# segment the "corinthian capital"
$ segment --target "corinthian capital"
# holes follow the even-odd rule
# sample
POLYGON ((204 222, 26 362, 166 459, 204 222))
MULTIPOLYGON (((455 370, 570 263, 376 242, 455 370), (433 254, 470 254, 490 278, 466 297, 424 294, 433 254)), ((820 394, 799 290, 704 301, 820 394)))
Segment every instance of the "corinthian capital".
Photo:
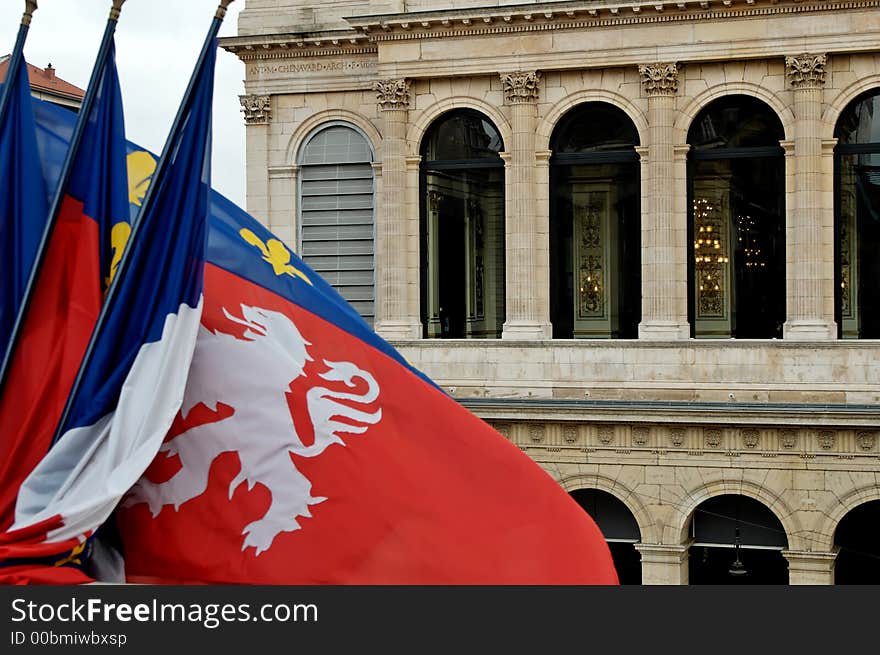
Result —
POLYGON ((510 73, 501 73, 500 76, 503 86, 504 93, 506 101, 513 104, 537 102, 538 98, 541 75, 540 71, 530 71, 528 72, 518 71, 510 73))
POLYGON ((409 108, 410 104, 410 84, 409 80, 403 79, 390 79, 375 82, 373 88, 377 95, 378 104, 380 109, 385 110, 405 110, 409 108))
POLYGON ((785 61, 787 77, 791 85, 795 88, 821 88, 825 83, 827 54, 811 54, 805 53, 797 56, 786 56, 785 61))
POLYGON ((239 96, 246 124, 268 124, 271 117, 271 96, 265 95, 248 94, 239 96))
POLYGON ((677 93, 678 89, 679 70, 677 63, 654 63, 650 64, 643 64, 638 67, 644 89, 647 95, 673 95, 677 93))

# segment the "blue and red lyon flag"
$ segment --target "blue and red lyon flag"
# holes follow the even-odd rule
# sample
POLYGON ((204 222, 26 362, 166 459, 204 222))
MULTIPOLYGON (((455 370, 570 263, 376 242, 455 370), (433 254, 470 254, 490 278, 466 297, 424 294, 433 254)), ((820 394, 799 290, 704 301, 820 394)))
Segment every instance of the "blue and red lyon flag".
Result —
POLYGON ((15 531, 61 516, 63 523, 49 534, 49 540, 62 541, 97 531, 155 456, 180 407, 202 311, 202 284, 210 193, 210 136, 216 39, 212 38, 197 68, 147 195, 93 334, 57 433, 57 442, 22 485, 17 501, 15 531))
MULTIPOLYGON (((43 252, 37 254, 37 277, 30 300, 23 309, 20 334, 13 344, 4 383, 0 388, 0 530, 7 531, 0 540, 0 559, 43 557, 69 557, 70 544, 80 542, 88 535, 53 537, 64 518, 54 515, 23 523, 15 512, 22 483, 50 449, 67 398, 101 308, 115 253, 121 254, 130 214, 125 169, 126 146, 121 99, 112 46, 112 20, 95 67, 77 125, 80 137, 74 138, 67 156, 67 173, 62 169, 55 205, 58 213, 50 220, 43 252)), ((11 574, 8 566, 0 568, 0 576, 11 574)))
POLYGON ((22 24, 16 49, 9 61, 3 92, 5 96, 0 104, 0 177, 4 189, 0 196, 0 362, 4 357, 25 293, 28 280, 49 210, 47 192, 40 161, 26 63, 21 52, 28 26, 22 24))

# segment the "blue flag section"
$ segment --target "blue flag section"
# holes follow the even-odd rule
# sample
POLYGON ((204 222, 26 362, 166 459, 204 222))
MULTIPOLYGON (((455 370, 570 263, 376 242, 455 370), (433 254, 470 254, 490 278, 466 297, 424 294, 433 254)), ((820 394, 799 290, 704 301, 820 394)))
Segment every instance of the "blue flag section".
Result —
POLYGON ((5 109, 0 117, 0 178, 4 184, 4 193, 0 194, 0 362, 5 352, 25 293, 28 280, 49 210, 48 197, 39 155, 27 68, 23 57, 18 57, 18 66, 12 67, 16 59, 11 60, 5 84, 10 87, 6 92, 10 94, 5 109))

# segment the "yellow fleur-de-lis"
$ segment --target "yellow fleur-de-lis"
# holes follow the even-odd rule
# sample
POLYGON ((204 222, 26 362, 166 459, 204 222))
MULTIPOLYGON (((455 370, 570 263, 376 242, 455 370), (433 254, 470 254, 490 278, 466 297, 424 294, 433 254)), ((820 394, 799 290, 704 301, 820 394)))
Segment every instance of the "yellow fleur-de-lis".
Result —
POLYGON ((105 290, 108 289, 116 273, 124 251, 131 233, 131 226, 126 222, 120 222, 113 225, 111 232, 111 241, 112 257, 109 272, 109 276, 104 278, 105 290))
POLYGON ((144 151, 137 151, 130 153, 127 157, 128 185, 129 193, 129 202, 140 207, 145 196, 153 174, 157 166, 156 160, 148 153, 144 151))
POLYGON ((82 562, 79 556, 82 554, 86 546, 86 542, 83 542, 73 549, 68 557, 65 558, 56 562, 54 566, 59 567, 71 563, 81 565, 82 562))
POLYGON ((278 276, 284 275, 288 275, 299 278, 311 285, 313 284, 305 274, 290 264, 291 257, 291 253, 283 243, 276 239, 270 239, 264 243, 254 232, 248 229, 241 229, 239 233, 244 240, 261 251, 263 256, 263 260, 272 265, 274 273, 278 276))

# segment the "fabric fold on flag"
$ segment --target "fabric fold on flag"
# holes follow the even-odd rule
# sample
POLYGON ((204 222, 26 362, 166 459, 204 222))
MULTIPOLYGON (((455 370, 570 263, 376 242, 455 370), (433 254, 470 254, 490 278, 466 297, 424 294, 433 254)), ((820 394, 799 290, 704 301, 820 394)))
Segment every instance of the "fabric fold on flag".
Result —
POLYGON ((216 41, 212 41, 193 81, 158 168, 101 315, 69 401, 56 444, 22 485, 16 508, 15 530, 60 514, 64 524, 48 533, 48 540, 62 541, 97 530, 106 521, 125 492, 136 482, 155 455, 182 402, 187 375, 195 344, 201 316, 205 242, 210 190, 211 119, 216 41))

